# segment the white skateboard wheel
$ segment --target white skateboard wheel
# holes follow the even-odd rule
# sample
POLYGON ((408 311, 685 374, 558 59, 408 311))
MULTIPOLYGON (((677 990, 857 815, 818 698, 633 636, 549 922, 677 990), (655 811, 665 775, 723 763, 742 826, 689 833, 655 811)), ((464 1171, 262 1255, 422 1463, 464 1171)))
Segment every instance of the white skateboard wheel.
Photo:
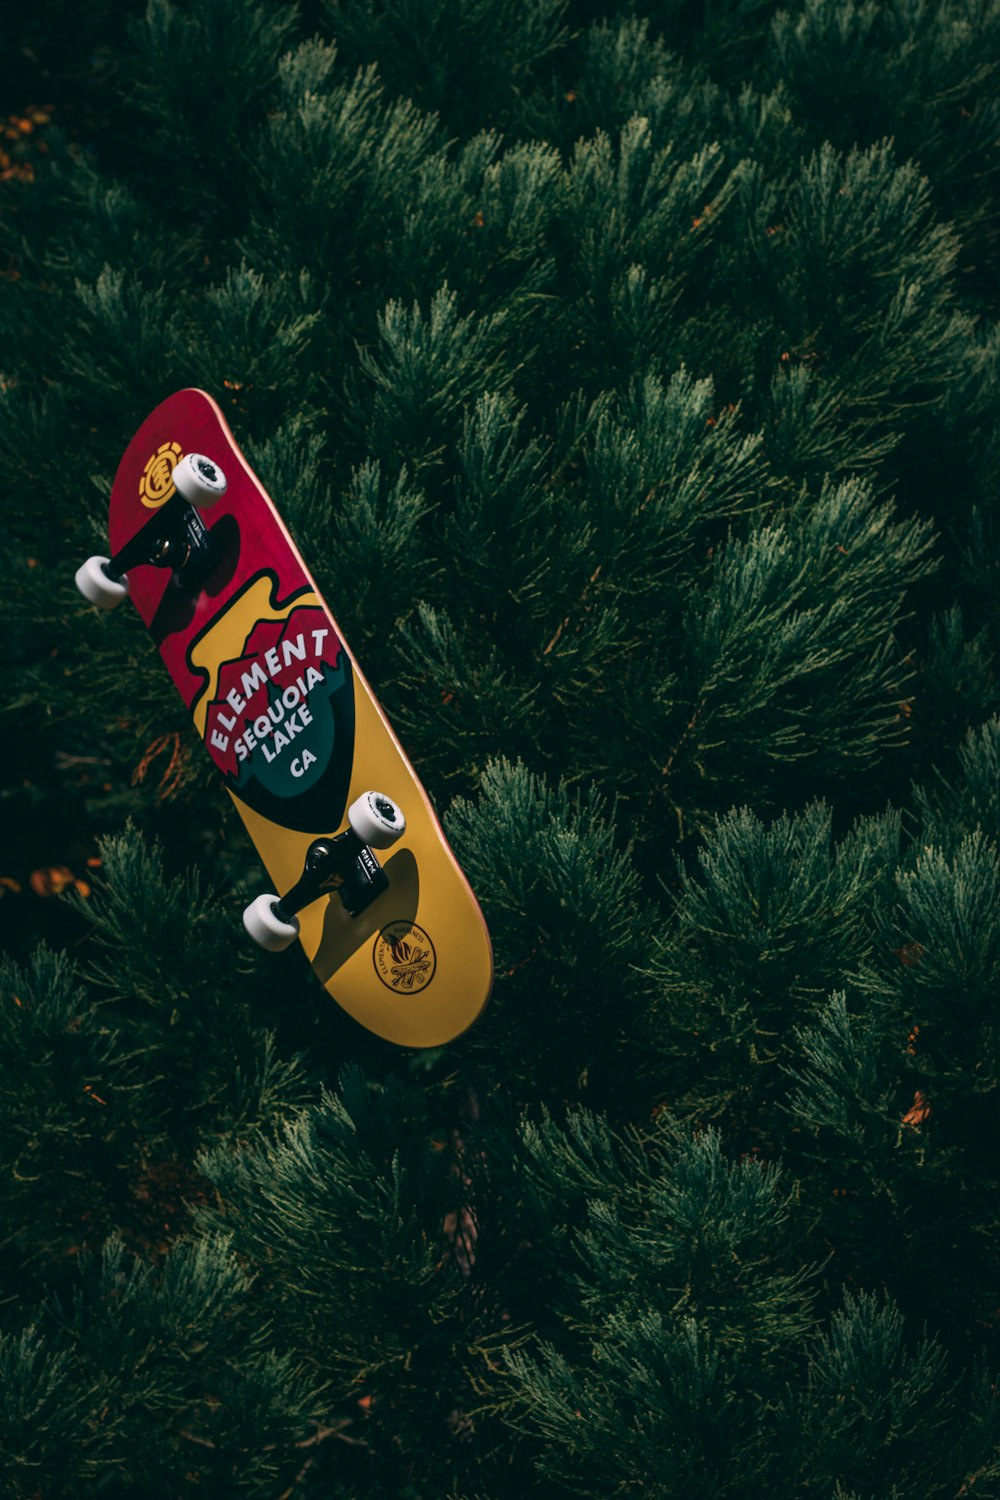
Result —
POLYGON ((220 467, 204 455, 191 453, 182 457, 173 469, 172 479, 177 492, 193 506, 199 509, 208 509, 226 492, 227 486, 226 476, 220 467))
POLYGON ((107 557, 92 556, 75 573, 75 582, 78 589, 86 600, 100 609, 109 610, 117 606, 128 594, 128 585, 126 576, 117 581, 109 577, 105 571, 105 566, 109 561, 107 557))
POLYGON ((267 951, 278 952, 287 948, 299 936, 299 922, 294 916, 287 922, 277 915, 275 908, 278 898, 272 894, 264 894, 255 899, 243 912, 243 923, 246 931, 256 944, 267 951))
POLYGON ((405 831, 406 824, 403 812, 395 802, 384 794, 376 791, 369 791, 364 793, 351 804, 347 814, 350 827, 360 840, 374 849, 384 849, 390 847, 405 831))

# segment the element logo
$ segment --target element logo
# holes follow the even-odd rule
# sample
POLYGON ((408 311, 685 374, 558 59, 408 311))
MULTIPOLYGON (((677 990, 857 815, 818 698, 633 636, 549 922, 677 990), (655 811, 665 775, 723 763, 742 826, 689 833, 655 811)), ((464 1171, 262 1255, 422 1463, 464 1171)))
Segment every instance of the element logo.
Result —
POLYGON ((139 485, 139 498, 146 508, 155 509, 163 505, 175 491, 172 476, 173 469, 182 456, 182 449, 177 442, 164 442, 147 461, 139 485))
POLYGON ((432 942, 424 930, 415 924, 404 920, 389 923, 377 937, 373 952, 375 970, 382 982, 394 992, 403 995, 414 995, 429 985, 436 970, 436 956, 432 942))

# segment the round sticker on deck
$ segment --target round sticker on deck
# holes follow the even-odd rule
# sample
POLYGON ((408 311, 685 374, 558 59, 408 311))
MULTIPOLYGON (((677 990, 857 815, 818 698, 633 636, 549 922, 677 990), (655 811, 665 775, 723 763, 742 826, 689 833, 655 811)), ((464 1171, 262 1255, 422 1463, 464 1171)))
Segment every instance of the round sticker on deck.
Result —
POLYGON ((161 444, 155 453, 150 456, 145 465, 139 484, 139 497, 143 506, 150 509, 160 508, 175 492, 172 476, 174 468, 182 456, 180 443, 167 441, 161 444))
POLYGON ((373 952, 375 971, 387 988, 401 995, 413 995, 426 988, 433 978, 436 967, 436 955, 432 942, 424 930, 414 923, 404 920, 389 923, 376 938, 373 952))

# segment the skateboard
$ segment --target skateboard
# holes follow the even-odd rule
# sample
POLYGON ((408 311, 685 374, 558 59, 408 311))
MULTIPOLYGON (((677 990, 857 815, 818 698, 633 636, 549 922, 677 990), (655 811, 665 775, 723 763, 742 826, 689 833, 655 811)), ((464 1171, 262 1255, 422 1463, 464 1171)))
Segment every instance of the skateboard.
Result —
POLYGON ((111 491, 109 513, 110 558, 92 557, 76 572, 77 587, 90 603, 107 610, 129 597, 147 627, 275 887, 247 906, 243 923, 251 939, 272 952, 299 940, 320 982, 343 1009, 377 1035, 409 1048, 439 1046, 468 1029, 489 999, 494 969, 489 934, 475 897, 449 846, 424 790, 273 503, 245 460, 217 403, 203 391, 188 388, 167 398, 142 424, 123 455, 111 491))

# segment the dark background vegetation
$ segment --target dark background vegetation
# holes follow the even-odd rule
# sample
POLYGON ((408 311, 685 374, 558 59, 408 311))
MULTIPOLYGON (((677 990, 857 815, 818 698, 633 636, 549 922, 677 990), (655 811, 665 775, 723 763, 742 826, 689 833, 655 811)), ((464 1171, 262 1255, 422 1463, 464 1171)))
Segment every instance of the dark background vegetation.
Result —
POLYGON ((0 1382, 4 1493, 29 1498, 68 1495, 827 1497, 844 1500, 999 1495, 997 1118, 1000 855, 998 432, 997 6, 985 0, 762 0, 598 6, 567 0, 342 0, 71 5, 53 0, 0 22, 0 541, 4 572, 0 812, 0 1382), (301 958, 248 952, 238 914, 262 877, 135 614, 96 615, 73 591, 75 566, 103 544, 106 497, 122 449, 152 405, 186 383, 210 390, 283 511, 439 809, 492 926, 499 975, 491 1008, 467 1038, 428 1054, 406 1054, 363 1032, 326 1000, 301 958))

